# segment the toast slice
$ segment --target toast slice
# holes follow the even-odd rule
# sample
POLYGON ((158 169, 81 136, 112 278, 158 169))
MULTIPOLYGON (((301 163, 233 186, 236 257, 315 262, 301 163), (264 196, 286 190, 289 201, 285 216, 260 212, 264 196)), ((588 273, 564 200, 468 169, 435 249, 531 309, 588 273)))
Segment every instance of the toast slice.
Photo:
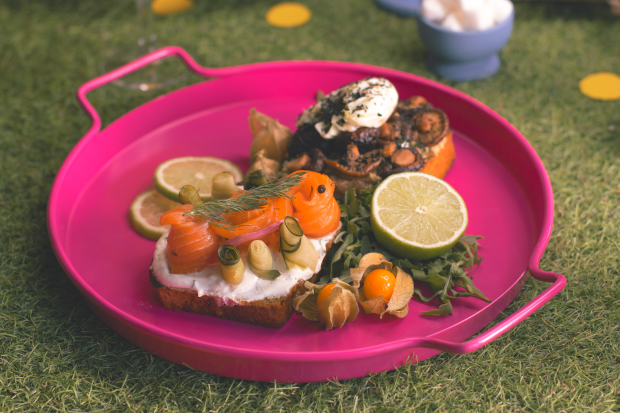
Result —
MULTIPOLYGON (((293 313, 293 299, 306 291, 305 281, 315 282, 318 277, 318 272, 305 279, 301 279, 292 286, 285 295, 270 297, 249 301, 231 299, 211 294, 207 291, 200 295, 196 290, 165 285, 157 276, 153 263, 150 265, 149 274, 150 281, 164 307, 169 310, 182 311, 204 315, 210 315, 229 320, 270 328, 279 328, 285 325, 293 313)), ((326 262, 327 252, 340 229, 329 235, 330 238, 325 245, 325 253, 320 268, 326 262)))
MULTIPOLYGON (((306 280, 300 280, 294 285, 286 296, 267 298, 259 300, 236 302, 212 295, 203 295, 199 297, 196 291, 186 289, 164 286, 156 277, 151 266, 149 270, 149 276, 151 284, 155 289, 160 301, 167 310, 182 311, 204 315, 211 315, 221 318, 239 322, 247 323, 269 328, 282 328, 290 318, 293 312, 293 299, 306 291, 304 284, 306 280)), ((309 281, 314 282, 319 274, 314 274, 309 281)))
POLYGON ((451 167, 455 159, 456 155, 453 140, 452 138, 453 132, 449 131, 443 141, 436 145, 436 150, 431 152, 430 156, 425 159, 425 165, 419 170, 421 172, 427 173, 441 179, 443 179, 451 167))

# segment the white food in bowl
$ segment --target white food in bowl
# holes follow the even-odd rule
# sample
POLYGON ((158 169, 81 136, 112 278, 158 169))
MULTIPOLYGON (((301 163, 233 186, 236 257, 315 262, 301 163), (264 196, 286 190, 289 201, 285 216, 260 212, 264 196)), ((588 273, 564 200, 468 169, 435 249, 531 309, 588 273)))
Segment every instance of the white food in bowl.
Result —
POLYGON ((436 23, 449 30, 456 31, 480 31, 489 29, 507 19, 513 11, 514 6, 510 0, 422 0, 421 9, 422 16, 426 19, 436 23))
POLYGON ((479 7, 481 8, 470 10, 462 10, 462 25, 465 30, 486 30, 492 27, 496 24, 495 22, 494 9, 491 7, 479 7))
POLYGON ((454 31, 465 31, 462 22, 462 11, 456 10, 449 13, 443 20, 441 25, 447 29, 454 31))
POLYGON ((513 10, 514 6, 510 0, 495 0, 491 2, 492 6, 494 10, 493 12, 495 19, 495 24, 501 23, 509 17, 513 10))

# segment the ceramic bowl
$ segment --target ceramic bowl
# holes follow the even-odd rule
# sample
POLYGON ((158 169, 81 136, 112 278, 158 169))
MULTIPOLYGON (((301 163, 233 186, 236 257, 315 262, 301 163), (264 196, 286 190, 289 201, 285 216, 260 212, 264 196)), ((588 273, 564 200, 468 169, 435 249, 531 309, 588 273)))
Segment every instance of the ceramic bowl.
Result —
POLYGON ((509 17, 502 22, 487 30, 479 31, 467 31, 459 32, 450 30, 426 19, 422 15, 417 16, 419 34, 428 52, 426 59, 426 64, 431 71, 441 77, 455 81, 467 81, 489 77, 495 74, 500 68, 499 53, 508 41, 512 32, 514 19, 514 9, 509 17))

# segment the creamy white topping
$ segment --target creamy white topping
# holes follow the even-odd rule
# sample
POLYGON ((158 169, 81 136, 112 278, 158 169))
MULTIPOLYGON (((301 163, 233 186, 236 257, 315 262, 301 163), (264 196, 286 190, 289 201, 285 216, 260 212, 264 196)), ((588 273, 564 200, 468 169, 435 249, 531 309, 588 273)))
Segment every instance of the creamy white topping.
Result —
POLYGON ((333 237, 334 233, 329 234, 321 238, 315 239, 309 239, 319 254, 319 260, 316 268, 296 269, 287 269, 282 256, 280 252, 271 250, 276 269, 282 274, 274 280, 264 280, 256 276, 249 268, 247 261, 247 253, 241 255, 246 268, 243 281, 235 286, 227 284, 222 278, 219 265, 207 268, 199 272, 187 274, 171 274, 165 254, 167 243, 168 231, 157 242, 152 266, 155 277, 165 286, 195 290, 199 296, 208 295, 220 297, 225 302, 231 301, 235 302, 260 300, 265 298, 280 297, 287 295, 291 289, 298 281, 311 279, 312 275, 320 271, 323 260, 326 254, 326 247, 333 237))
POLYGON ((330 93, 302 114, 298 123, 312 123, 316 122, 315 127, 321 136, 326 139, 332 139, 344 131, 353 132, 361 127, 370 127, 377 128, 383 125, 394 111, 398 103, 398 93, 393 84, 384 78, 369 78, 346 85, 330 93), (324 112, 332 115, 330 120, 320 120, 324 117, 324 112))

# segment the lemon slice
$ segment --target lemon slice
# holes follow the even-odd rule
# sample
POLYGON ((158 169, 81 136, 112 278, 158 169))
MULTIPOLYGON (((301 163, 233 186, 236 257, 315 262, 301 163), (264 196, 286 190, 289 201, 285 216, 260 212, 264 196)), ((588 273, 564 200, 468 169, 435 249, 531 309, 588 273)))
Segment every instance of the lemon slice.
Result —
POLYGON ((232 163, 226 160, 212 157, 182 157, 168 160, 157 167, 154 176, 154 184, 157 191, 167 198, 174 201, 178 201, 178 195, 180 188, 186 185, 191 185, 198 189, 201 199, 205 200, 209 200, 211 195, 212 181, 213 176, 221 172, 231 172, 235 182, 243 181, 243 175, 240 169, 232 163))
POLYGON ((161 215, 165 212, 182 204, 170 200, 166 198, 153 189, 140 193, 131 204, 129 217, 133 227, 139 234, 148 239, 154 240, 158 240, 161 236, 169 227, 169 225, 163 226, 159 224, 161 215))
POLYGON ((403 257, 421 260, 434 258, 450 250, 464 232, 468 223, 466 206, 460 195, 444 181, 428 174, 416 172, 406 172, 389 176, 377 188, 373 196, 371 208, 371 226, 378 241, 388 250, 403 257))

